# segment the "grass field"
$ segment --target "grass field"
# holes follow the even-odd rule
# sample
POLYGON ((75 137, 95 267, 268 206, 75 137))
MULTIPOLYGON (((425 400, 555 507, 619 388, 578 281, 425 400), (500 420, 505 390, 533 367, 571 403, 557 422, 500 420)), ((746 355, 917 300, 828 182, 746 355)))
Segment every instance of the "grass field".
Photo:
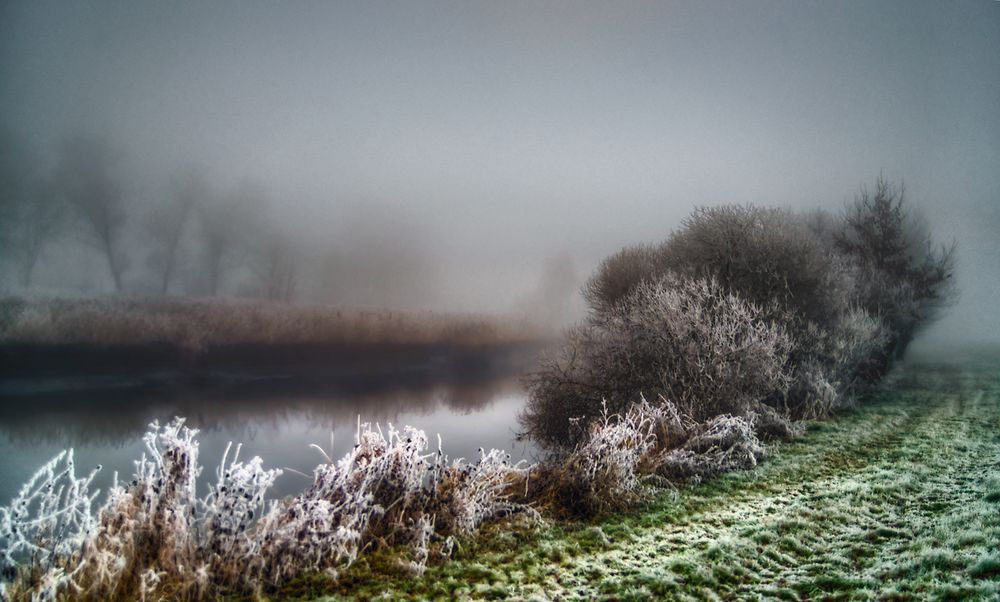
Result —
POLYGON ((551 523, 540 528, 493 526, 476 542, 466 542, 450 561, 431 566, 421 578, 396 569, 391 552, 363 557, 334 584, 321 578, 296 583, 282 591, 282 598, 321 599, 635 599, 885 599, 889 600, 1000 599, 1000 362, 995 357, 950 364, 910 364, 894 376, 894 383, 863 401, 859 408, 831 421, 813 425, 804 438, 783 446, 753 471, 731 474, 674 491, 661 489, 648 506, 590 523, 551 523))

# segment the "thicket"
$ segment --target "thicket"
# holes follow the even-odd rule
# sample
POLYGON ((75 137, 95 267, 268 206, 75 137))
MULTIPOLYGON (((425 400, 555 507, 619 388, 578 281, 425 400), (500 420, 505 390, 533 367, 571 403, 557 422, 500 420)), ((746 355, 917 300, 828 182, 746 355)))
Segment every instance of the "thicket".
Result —
POLYGON ((527 377, 530 395, 526 412, 528 431, 531 438, 549 447, 573 446, 586 436, 588 417, 598 417, 605 406, 615 413, 623 412, 641 396, 668 399, 690 418, 700 422, 722 413, 747 414, 760 399, 787 388, 789 380, 784 370, 791 342, 782 325, 766 321, 760 308, 726 291, 715 279, 686 279, 669 274, 658 279, 637 284, 636 289, 607 310, 593 313, 587 322, 569 331, 566 345, 558 353, 543 359, 539 371, 527 377))
POLYGON ((927 223, 907 208, 902 187, 894 187, 880 176, 872 192, 865 187, 839 217, 741 205, 699 208, 661 243, 628 247, 605 259, 583 289, 590 315, 567 333, 565 344, 525 380, 530 396, 521 420, 527 436, 551 450, 574 448, 605 405, 615 412, 623 412, 640 397, 669 400, 695 423, 704 424, 722 414, 753 420, 758 436, 783 436, 795 431, 794 420, 824 417, 850 401, 857 391, 882 378, 894 360, 901 358, 916 332, 953 299, 954 246, 934 246, 927 223))

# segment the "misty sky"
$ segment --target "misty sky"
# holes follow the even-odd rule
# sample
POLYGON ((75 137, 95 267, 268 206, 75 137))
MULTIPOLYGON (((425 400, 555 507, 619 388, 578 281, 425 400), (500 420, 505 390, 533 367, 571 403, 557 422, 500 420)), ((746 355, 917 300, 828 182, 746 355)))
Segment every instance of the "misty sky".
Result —
POLYGON ((536 287, 548 259, 568 254, 582 279, 601 257, 627 243, 661 239, 696 205, 743 202, 836 210, 881 172, 892 181, 905 180, 910 200, 922 208, 940 237, 959 240, 962 305, 936 331, 969 337, 1000 326, 1000 1, 644 2, 266 2, 0 2, 0 121, 29 142, 41 160, 68 131, 108 134, 124 150, 131 195, 159 195, 174 170, 189 163, 201 163, 225 187, 249 178, 262 184, 306 238, 382 237, 387 248, 426 254, 440 288, 420 302, 446 309, 506 310, 536 287))

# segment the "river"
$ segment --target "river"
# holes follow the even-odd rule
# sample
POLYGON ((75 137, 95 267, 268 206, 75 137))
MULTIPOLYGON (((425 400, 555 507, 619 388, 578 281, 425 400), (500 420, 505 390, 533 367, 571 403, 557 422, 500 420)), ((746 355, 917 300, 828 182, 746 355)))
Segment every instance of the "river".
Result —
POLYGON ((130 478, 144 449, 142 436, 151 421, 167 422, 177 415, 185 418, 189 426, 199 429, 199 462, 203 467, 199 490, 204 492, 228 442, 243 443, 241 457, 261 456, 265 466, 287 468, 272 490, 273 498, 294 494, 308 486, 314 466, 325 459, 308 444, 315 443, 327 451, 336 460, 352 447, 358 421, 415 427, 425 430, 432 450, 436 450, 438 433, 449 458, 476 459, 479 447, 507 449, 514 460, 534 458, 535 450, 528 444, 516 441, 517 415, 524 403, 524 392, 518 380, 524 366, 464 377, 454 375, 396 379, 384 378, 374 382, 328 383, 321 387, 298 387, 293 383, 271 382, 207 387, 127 387, 119 390, 71 391, 0 398, 0 505, 6 505, 35 470, 63 449, 74 448, 78 476, 101 464, 102 469, 94 484, 106 491, 116 470, 121 478, 130 478))

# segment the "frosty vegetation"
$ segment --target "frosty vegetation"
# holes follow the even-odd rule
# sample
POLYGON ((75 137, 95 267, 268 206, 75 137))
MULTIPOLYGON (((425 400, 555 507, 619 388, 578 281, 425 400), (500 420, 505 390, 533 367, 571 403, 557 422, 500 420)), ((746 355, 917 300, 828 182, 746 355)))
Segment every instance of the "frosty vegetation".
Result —
POLYGON ((526 433, 550 453, 539 466, 512 465, 502 451, 481 452, 477 462, 449 461, 440 447, 432 451, 424 431, 359 424, 354 448, 336 463, 328 457, 314 471, 312 485, 296 497, 267 501, 266 494, 280 470, 264 468, 260 457, 241 461, 239 447, 225 452, 208 495, 197 498, 198 443, 181 418, 163 426, 153 423, 145 438, 147 450, 130 482, 115 484, 99 508, 89 488, 94 473, 77 478, 71 451, 42 467, 0 513, 0 592, 5 599, 188 599, 265 592, 301 575, 324 573, 334 576, 364 553, 393 546, 404 569, 420 574, 433 558, 447 558, 461 539, 475 533, 485 522, 511 515, 577 517, 622 509, 647 495, 649 482, 696 480, 724 471, 751 468, 767 455, 766 441, 796 436, 802 420, 829 416, 887 373, 922 326, 952 299, 953 248, 932 246, 926 224, 904 211, 903 193, 880 178, 873 193, 864 190, 839 219, 745 206, 699 209, 661 245, 626 248, 604 261, 585 288, 590 317, 568 332, 564 346, 527 379, 529 402, 522 418, 526 433))
POLYGON ((420 574, 432 556, 448 556, 458 537, 471 535, 486 521, 515 514, 538 517, 534 509, 513 499, 514 490, 522 491, 529 476, 529 467, 510 463, 508 455, 498 450, 482 452, 477 462, 450 461, 439 446, 431 452, 424 432, 408 427, 400 431, 359 423, 354 448, 336 463, 328 458, 314 470, 312 485, 296 497, 267 502, 266 493, 282 470, 264 468, 260 458, 240 459, 240 448, 227 449, 215 473, 215 484, 203 498, 196 496, 199 474, 197 431, 177 419, 166 425, 152 424, 144 439, 147 447, 131 482, 115 483, 101 506, 93 507, 98 493, 88 490, 95 471, 77 478, 72 451, 59 455, 33 475, 9 506, 0 508, 0 595, 5 599, 53 600, 67 597, 80 600, 147 599, 195 600, 224 594, 261 592, 302 574, 322 572, 334 575, 365 551, 398 545, 406 550, 405 568, 420 574))
POLYGON ((698 209, 661 244, 628 247, 604 260, 583 291, 591 310, 587 320, 567 332, 565 345, 528 378, 529 402, 522 419, 527 435, 555 453, 581 445, 588 430, 579 425, 601 424, 605 412, 622 413, 643 396, 675 407, 701 432, 669 453, 665 473, 703 474, 751 463, 761 455, 751 437, 784 437, 795 433, 794 421, 824 417, 851 402, 857 392, 878 381, 903 354, 916 333, 953 299, 954 247, 935 247, 925 222, 906 210, 903 191, 880 177, 873 192, 865 188, 837 219, 825 213, 799 214, 786 210, 734 205, 698 209), (700 438, 719 442, 715 445, 698 444, 700 438), (713 464, 705 459, 724 449, 713 464))

